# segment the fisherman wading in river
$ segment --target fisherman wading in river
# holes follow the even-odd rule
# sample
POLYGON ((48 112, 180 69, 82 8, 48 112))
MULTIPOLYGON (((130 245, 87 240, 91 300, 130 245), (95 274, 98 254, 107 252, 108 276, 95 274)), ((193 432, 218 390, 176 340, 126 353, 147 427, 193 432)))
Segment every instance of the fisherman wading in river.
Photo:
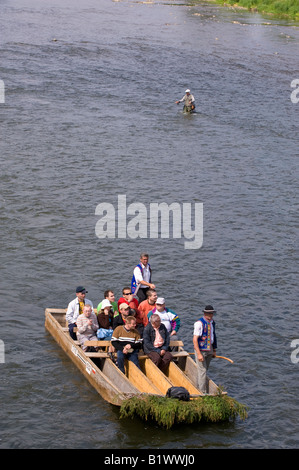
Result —
POLYGON ((190 89, 187 89, 183 98, 175 102, 177 104, 184 102, 184 105, 183 112, 188 113, 194 112, 195 108, 195 99, 193 95, 191 94, 190 89))

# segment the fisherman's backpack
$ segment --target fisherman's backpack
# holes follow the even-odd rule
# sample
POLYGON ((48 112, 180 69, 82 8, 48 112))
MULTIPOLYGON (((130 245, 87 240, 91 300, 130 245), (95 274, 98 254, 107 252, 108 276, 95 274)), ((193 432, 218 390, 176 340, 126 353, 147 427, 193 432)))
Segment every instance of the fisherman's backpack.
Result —
POLYGON ((167 390, 166 397, 169 398, 174 398, 178 399, 182 401, 189 401, 190 399, 190 395, 187 389, 183 387, 171 387, 167 390))

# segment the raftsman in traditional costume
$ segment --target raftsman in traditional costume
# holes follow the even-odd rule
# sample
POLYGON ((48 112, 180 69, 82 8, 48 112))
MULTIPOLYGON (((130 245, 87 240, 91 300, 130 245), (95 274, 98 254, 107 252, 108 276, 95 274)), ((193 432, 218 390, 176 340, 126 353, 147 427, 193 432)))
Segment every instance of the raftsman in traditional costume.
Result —
MULTIPOLYGON (((204 316, 194 323, 194 331, 193 336, 195 337, 195 341, 197 341, 198 347, 203 357, 203 361, 199 361, 196 349, 195 350, 195 358, 198 368, 198 372, 197 385, 199 389, 204 393, 208 393, 208 387, 207 372, 212 358, 217 348, 217 341, 215 327, 215 322, 212 318, 210 321, 204 316)), ((216 313, 212 306, 207 306, 204 311, 204 313, 216 313)))

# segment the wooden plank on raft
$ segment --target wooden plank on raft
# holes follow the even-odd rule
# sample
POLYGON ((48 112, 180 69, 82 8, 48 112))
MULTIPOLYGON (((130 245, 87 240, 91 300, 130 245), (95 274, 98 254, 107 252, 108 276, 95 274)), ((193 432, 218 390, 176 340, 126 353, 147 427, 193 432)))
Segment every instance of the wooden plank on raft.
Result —
POLYGON ((171 351, 172 356, 175 357, 182 357, 189 356, 189 353, 187 351, 183 351, 173 352, 171 351))
POLYGON ((109 358, 109 356, 107 352, 85 352, 85 355, 88 357, 94 358, 101 357, 109 358))
POLYGON ((99 347, 107 349, 111 344, 111 341, 101 340, 89 340, 84 343, 86 346, 99 347))
POLYGON ((160 391, 149 379, 132 361, 125 361, 125 369, 126 375, 131 383, 141 392, 150 394, 161 395, 160 391))
POLYGON ((146 358, 142 358, 142 360, 139 360, 140 367, 143 372, 154 385, 154 386, 158 388, 163 395, 165 395, 167 391, 172 385, 172 384, 169 380, 159 368, 146 356, 146 358))
POLYGON ((177 340, 170 340, 170 347, 175 347, 182 348, 184 345, 183 341, 177 340))

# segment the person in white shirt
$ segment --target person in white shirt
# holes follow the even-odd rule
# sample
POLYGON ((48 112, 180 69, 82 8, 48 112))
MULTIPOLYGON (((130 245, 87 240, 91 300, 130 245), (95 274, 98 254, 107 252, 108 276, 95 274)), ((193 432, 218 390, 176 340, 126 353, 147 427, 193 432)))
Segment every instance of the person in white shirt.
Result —
POLYGON ((151 281, 151 268, 148 262, 149 255, 145 253, 141 253, 140 258, 140 263, 134 268, 133 275, 131 285, 131 290, 133 294, 137 295, 138 299, 139 299, 139 303, 146 299, 146 294, 149 288, 155 289, 155 285, 151 281))
POLYGON ((165 307, 165 299, 161 297, 157 298, 155 307, 148 314, 148 320, 154 314, 158 314, 161 320, 162 324, 164 324, 169 334, 172 341, 178 340, 177 334, 180 327, 180 319, 174 311, 170 309, 165 307))
POLYGON ((76 298, 69 303, 66 314, 66 319, 68 323, 69 332, 71 337, 75 340, 77 339, 76 334, 73 330, 77 325, 76 322, 79 315, 82 314, 84 305, 89 305, 93 308, 92 302, 88 299, 86 299, 86 294, 87 292, 84 286, 78 286, 76 289, 76 298))
POLYGON ((208 385, 207 372, 212 358, 216 356, 217 342, 215 327, 215 322, 212 318, 216 312, 212 305, 207 305, 203 311, 204 315, 199 320, 194 323, 193 342, 196 362, 198 370, 197 386, 204 394, 208 393, 208 385))

